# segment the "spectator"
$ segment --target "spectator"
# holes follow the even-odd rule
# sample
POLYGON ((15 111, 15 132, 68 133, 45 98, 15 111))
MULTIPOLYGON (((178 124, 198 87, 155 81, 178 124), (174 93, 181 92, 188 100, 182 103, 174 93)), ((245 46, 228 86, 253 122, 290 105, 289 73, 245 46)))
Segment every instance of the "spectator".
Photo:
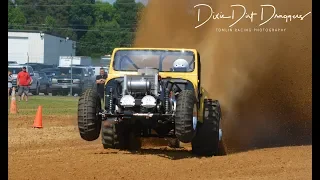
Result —
POLYGON ((107 78, 107 73, 106 75, 105 70, 104 68, 100 68, 100 75, 98 75, 96 76, 97 92, 102 102, 103 102, 104 98, 104 85, 107 78))
POLYGON ((17 76, 17 85, 19 86, 18 91, 19 101, 24 99, 24 95, 25 96, 25 100, 28 101, 29 86, 31 85, 32 81, 32 79, 29 74, 26 70, 26 67, 24 67, 23 66, 22 71, 19 72, 17 76))
POLYGON ((12 72, 10 71, 8 71, 8 99, 10 95, 10 91, 12 87, 12 80, 13 80, 12 76, 12 72))

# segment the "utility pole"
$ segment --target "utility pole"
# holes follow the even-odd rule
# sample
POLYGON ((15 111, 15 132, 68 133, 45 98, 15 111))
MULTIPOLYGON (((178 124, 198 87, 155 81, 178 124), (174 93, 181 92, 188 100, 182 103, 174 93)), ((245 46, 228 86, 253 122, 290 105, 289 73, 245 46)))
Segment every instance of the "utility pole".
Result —
POLYGON ((70 96, 72 96, 72 92, 73 80, 73 67, 72 69, 73 63, 73 56, 71 52, 71 80, 70 85, 71 83, 70 88, 70 96))
POLYGON ((29 56, 27 51, 27 67, 29 64, 29 56))

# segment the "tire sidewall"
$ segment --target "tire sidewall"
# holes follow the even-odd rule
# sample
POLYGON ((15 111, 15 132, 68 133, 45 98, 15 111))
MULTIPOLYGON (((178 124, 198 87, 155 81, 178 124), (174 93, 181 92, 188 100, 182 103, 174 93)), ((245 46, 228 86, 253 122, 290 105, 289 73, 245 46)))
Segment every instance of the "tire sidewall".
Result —
MULTIPOLYGON (((188 105, 184 105, 180 103, 182 97, 178 97, 182 94, 179 94, 177 98, 177 105, 175 121, 175 129, 176 135, 179 140, 180 141, 184 143, 188 143, 192 141, 196 134, 197 125, 195 126, 198 122, 197 123, 198 116, 194 116, 194 112, 196 111, 197 113, 197 107, 196 100, 194 92, 190 90, 185 90, 192 94, 193 95, 189 96, 190 100, 192 96, 192 108, 190 107, 189 109, 188 105), (189 130, 188 126, 187 128, 183 127, 180 125, 178 125, 184 121, 184 120, 179 119, 176 117, 180 117, 185 113, 191 113, 190 115, 190 119, 189 119, 185 121, 183 126, 185 126, 187 124, 191 124, 191 128, 189 130), (188 131, 190 130, 192 132, 182 132, 184 131, 188 131), (184 108, 180 108, 181 104, 184 108), (179 110, 183 111, 185 112, 179 112, 179 110), (185 129, 182 131, 178 129, 180 129, 185 129), (176 123, 179 121, 181 121, 180 123, 176 123), (181 126, 179 127, 177 129, 177 126, 181 126), (180 138, 179 136, 180 133, 180 138)), ((186 93, 188 93, 187 92, 183 92, 186 93)))
POLYGON ((78 127, 81 136, 84 140, 91 141, 98 139, 101 129, 101 116, 98 114, 101 108, 101 103, 98 96, 93 90, 89 89, 87 91, 80 96, 78 104, 78 109, 80 109, 81 111, 78 110, 78 127))

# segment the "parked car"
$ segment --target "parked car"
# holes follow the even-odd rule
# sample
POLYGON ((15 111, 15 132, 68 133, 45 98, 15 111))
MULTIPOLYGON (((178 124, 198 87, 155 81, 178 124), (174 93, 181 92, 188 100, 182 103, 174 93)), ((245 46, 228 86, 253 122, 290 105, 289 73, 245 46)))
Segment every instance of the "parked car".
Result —
POLYGON ((50 80, 51 82, 52 76, 53 76, 62 74, 60 73, 60 69, 58 68, 46 68, 44 69, 43 69, 39 72, 44 72, 46 75, 50 80))
POLYGON ((31 66, 21 65, 12 64, 8 65, 8 70, 12 72, 13 81, 12 82, 12 86, 16 88, 17 90, 17 75, 21 70, 22 72, 22 67, 26 67, 27 72, 29 73, 32 79, 32 84, 30 86, 29 92, 33 94, 34 95, 39 95, 40 89, 40 83, 38 79, 34 74, 33 68, 31 66))
POLYGON ((52 95, 54 96, 58 94, 58 93, 63 94, 67 94, 70 92, 70 88, 72 88, 72 94, 81 94, 86 88, 91 87, 93 86, 94 82, 94 77, 95 79, 93 72, 91 68, 83 66, 73 66, 72 69, 72 78, 71 75, 71 67, 59 67, 59 70, 60 74, 52 77, 52 95))
POLYGON ((40 84, 40 93, 44 93, 45 95, 49 95, 49 94, 51 91, 51 85, 52 85, 51 81, 46 75, 44 72, 36 72, 35 70, 34 74, 37 78, 38 77, 40 84))
POLYGON ((39 63, 27 63, 23 65, 28 65, 32 67, 34 71, 40 71, 45 68, 54 68, 54 65, 51 65, 39 63))

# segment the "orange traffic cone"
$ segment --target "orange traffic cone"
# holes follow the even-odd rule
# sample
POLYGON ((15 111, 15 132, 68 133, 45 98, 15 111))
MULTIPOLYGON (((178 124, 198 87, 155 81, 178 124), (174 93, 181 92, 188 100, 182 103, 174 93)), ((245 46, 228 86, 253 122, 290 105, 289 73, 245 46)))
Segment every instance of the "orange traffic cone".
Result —
POLYGON ((12 89, 11 97, 10 112, 10 114, 17 114, 18 113, 16 101, 15 92, 15 88, 12 89))
POLYGON ((33 128, 42 128, 42 106, 39 106, 37 111, 33 126, 33 128))

